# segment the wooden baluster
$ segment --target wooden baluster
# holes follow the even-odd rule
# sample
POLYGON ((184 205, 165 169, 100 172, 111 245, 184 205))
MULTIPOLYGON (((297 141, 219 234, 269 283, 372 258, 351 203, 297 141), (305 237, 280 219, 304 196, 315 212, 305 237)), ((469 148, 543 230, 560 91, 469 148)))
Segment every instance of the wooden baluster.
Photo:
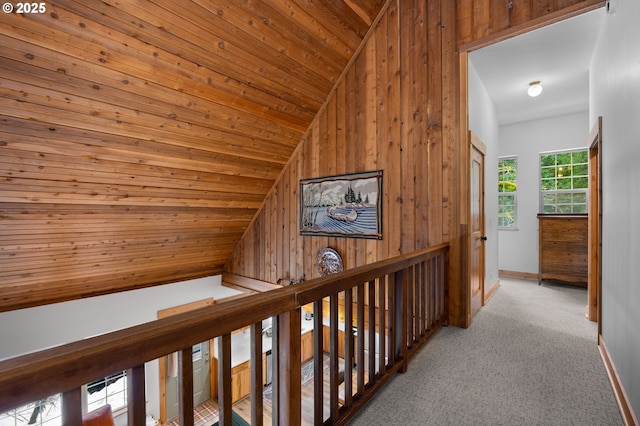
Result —
POLYGON ((406 345, 410 348, 414 347, 417 340, 417 328, 415 325, 415 320, 417 313, 415 309, 415 293, 416 289, 415 276, 415 264, 407 267, 406 271, 407 277, 407 292, 406 296, 408 301, 407 306, 407 340, 406 345))
POLYGON ((146 407, 145 384, 145 372, 144 363, 127 370, 127 416, 129 425, 143 425, 146 421, 146 407))
POLYGON ((353 368, 354 350, 353 327, 353 289, 351 288, 345 291, 345 331, 344 336, 345 340, 344 345, 344 360, 345 364, 344 371, 344 402, 345 406, 349 407, 352 405, 353 397, 353 368))
POLYGON ((438 322, 441 318, 442 308, 442 302, 441 302, 443 294, 442 293, 440 274, 439 258, 435 257, 433 259, 434 268, 433 275, 433 284, 435 296, 434 319, 434 323, 438 322))
POLYGON ((357 393, 361 395, 364 393, 365 380, 364 373, 365 375, 364 362, 364 347, 365 325, 365 318, 364 307, 365 303, 364 286, 362 283, 357 286, 357 302, 356 306, 357 328, 356 359, 357 383, 357 393))
POLYGON ((288 425, 301 425, 301 309, 298 308, 280 315, 277 322, 278 330, 278 359, 279 363, 277 372, 279 393, 278 398, 279 411, 278 416, 279 424, 288 425))
POLYGON ((182 426, 193 426, 194 422, 193 407, 194 409, 193 388, 193 352, 191 347, 178 351, 178 359, 179 373, 178 378, 179 400, 179 424, 182 426))
POLYGON ((81 388, 75 388, 61 394, 62 412, 62 425, 82 425, 82 405, 81 388))
POLYGON ((413 279, 414 283, 413 288, 413 301, 414 323, 414 331, 415 333, 414 338, 416 342, 419 342, 422 337, 421 322, 422 324, 422 309, 421 311, 422 303, 422 278, 420 266, 420 261, 413 266, 413 279))
POLYGON ((333 421, 337 420, 339 416, 338 393, 339 380, 338 349, 338 295, 333 293, 330 297, 330 312, 329 316, 330 338, 330 364, 329 368, 330 384, 330 416, 333 421))
POLYGON ((447 288, 448 284, 448 275, 449 253, 447 250, 446 252, 438 257, 439 261, 440 279, 439 277, 442 295, 442 316, 444 321, 448 321, 449 309, 449 305, 447 288))
POLYGON ((422 326, 422 288, 423 284, 422 279, 422 263, 420 262, 414 265, 414 278, 415 282, 414 293, 414 302, 415 324, 415 337, 416 341, 419 341, 423 335, 422 326))
POLYGON ((262 322, 251 324, 250 332, 251 370, 251 424, 254 426, 263 426, 263 390, 262 337, 262 322))
POLYGON ((381 376, 385 374, 386 370, 386 345, 387 347, 386 333, 386 276, 381 276, 379 280, 378 300, 379 310, 378 312, 379 316, 378 322, 379 334, 379 373, 381 376))
POLYGON ((407 275, 406 270, 396 271, 394 280, 395 290, 395 303, 394 336, 396 351, 396 360, 402 360, 402 366, 401 371, 406 373, 408 365, 407 328, 408 330, 406 311, 407 313, 407 275))
POLYGON ((430 331, 434 325, 435 311, 435 307, 436 293, 434 284, 434 259, 430 257, 428 265, 428 274, 427 278, 428 282, 427 286, 428 290, 428 319, 427 326, 430 331))
POLYGON ((415 288, 414 273, 413 266, 409 266, 407 269, 407 294, 406 296, 408 301, 407 306, 407 342, 404 344, 412 348, 414 342, 416 341, 416 334, 415 317, 417 314, 413 301, 415 298, 415 288))
POLYGON ((441 301, 440 303, 441 295, 441 290, 439 286, 439 279, 438 277, 440 272, 438 263, 436 258, 433 258, 432 283, 433 290, 434 296, 433 321, 433 325, 435 326, 439 320, 439 315, 441 307, 441 301))
POLYGON ((322 299, 314 302, 314 425, 323 425, 323 418, 323 372, 323 322, 322 299))
POLYGON ((396 273, 388 274, 389 283, 388 284, 388 299, 387 304, 388 308, 389 336, 389 350, 388 354, 390 366, 394 366, 396 362, 396 341, 395 336, 396 320, 395 322, 396 314, 396 273))
POLYGON ((375 324, 376 320, 375 311, 375 303, 376 283, 375 279, 368 282, 368 356, 368 363, 369 383, 375 383, 376 379, 375 357, 376 355, 376 338, 375 334, 376 330, 375 324))
MULTIPOLYGON (((231 334, 227 333, 217 338, 218 346, 218 398, 219 426, 232 426, 232 405, 231 374, 232 370, 231 363, 231 334)), ((193 391, 190 392, 193 396, 193 391)))
POLYGON ((423 310, 424 314, 423 321, 423 326, 425 333, 428 333, 430 329, 429 323, 430 307, 429 309, 431 299, 429 291, 430 285, 429 275, 431 259, 426 259, 422 266, 423 270, 422 272, 423 278, 423 310))
POLYGON ((423 337, 427 331, 427 289, 429 284, 427 280, 427 264, 428 260, 420 263, 420 333, 423 337))

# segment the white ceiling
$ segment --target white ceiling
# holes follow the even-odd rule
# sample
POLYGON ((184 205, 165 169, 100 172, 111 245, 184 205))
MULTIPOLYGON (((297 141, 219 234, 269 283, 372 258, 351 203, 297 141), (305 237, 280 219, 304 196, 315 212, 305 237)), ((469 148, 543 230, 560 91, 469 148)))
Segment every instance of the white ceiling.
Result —
POLYGON ((599 31, 605 13, 604 8, 589 12, 495 44, 470 53, 469 60, 479 75, 496 107, 500 125, 587 110, 588 106, 588 71, 599 31), (543 86, 542 94, 536 98, 529 97, 526 92, 530 82, 540 80, 543 86))

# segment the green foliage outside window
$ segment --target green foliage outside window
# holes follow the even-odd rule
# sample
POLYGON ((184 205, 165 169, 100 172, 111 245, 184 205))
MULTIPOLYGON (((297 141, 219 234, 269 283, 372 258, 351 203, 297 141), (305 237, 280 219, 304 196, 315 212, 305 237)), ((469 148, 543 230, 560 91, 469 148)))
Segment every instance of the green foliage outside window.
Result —
POLYGON ((589 175, 588 168, 588 149, 561 152, 543 153, 540 157, 540 165, 541 213, 587 213, 587 195, 589 175))
POLYGON ((498 161, 498 228, 516 228, 516 214, 517 170, 517 157, 501 157, 498 161))

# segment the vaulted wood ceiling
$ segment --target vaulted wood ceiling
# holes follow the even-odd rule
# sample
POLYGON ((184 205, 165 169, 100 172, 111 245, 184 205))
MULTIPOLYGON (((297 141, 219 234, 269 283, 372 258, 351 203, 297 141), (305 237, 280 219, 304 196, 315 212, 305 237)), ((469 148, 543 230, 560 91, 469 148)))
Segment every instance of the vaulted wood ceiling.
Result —
POLYGON ((46 13, 3 14, 0 24, 0 136, 0 260, 3 266, 0 276, 4 310, 221 273, 227 259, 385 3, 378 0, 52 0, 45 3, 46 13))

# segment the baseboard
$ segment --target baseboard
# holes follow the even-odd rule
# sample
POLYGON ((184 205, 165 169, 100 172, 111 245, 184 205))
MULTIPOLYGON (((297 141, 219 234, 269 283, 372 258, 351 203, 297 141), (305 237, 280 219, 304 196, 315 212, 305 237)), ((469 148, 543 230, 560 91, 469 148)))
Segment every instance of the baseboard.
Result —
POLYGON ((489 288, 487 292, 485 294, 484 301, 484 305, 486 305, 498 289, 500 285, 500 281, 498 277, 494 282, 489 288))
POLYGON ((530 280, 538 281, 540 276, 536 273, 518 272, 519 271, 501 270, 503 269, 499 270, 499 276, 513 278, 525 279, 530 280))
POLYGON ((636 426, 640 425, 626 394, 623 386, 620 380, 614 365, 613 365, 604 341, 602 335, 598 335, 598 347, 608 376, 612 386, 615 397, 620 409, 623 420, 626 426, 636 426))

